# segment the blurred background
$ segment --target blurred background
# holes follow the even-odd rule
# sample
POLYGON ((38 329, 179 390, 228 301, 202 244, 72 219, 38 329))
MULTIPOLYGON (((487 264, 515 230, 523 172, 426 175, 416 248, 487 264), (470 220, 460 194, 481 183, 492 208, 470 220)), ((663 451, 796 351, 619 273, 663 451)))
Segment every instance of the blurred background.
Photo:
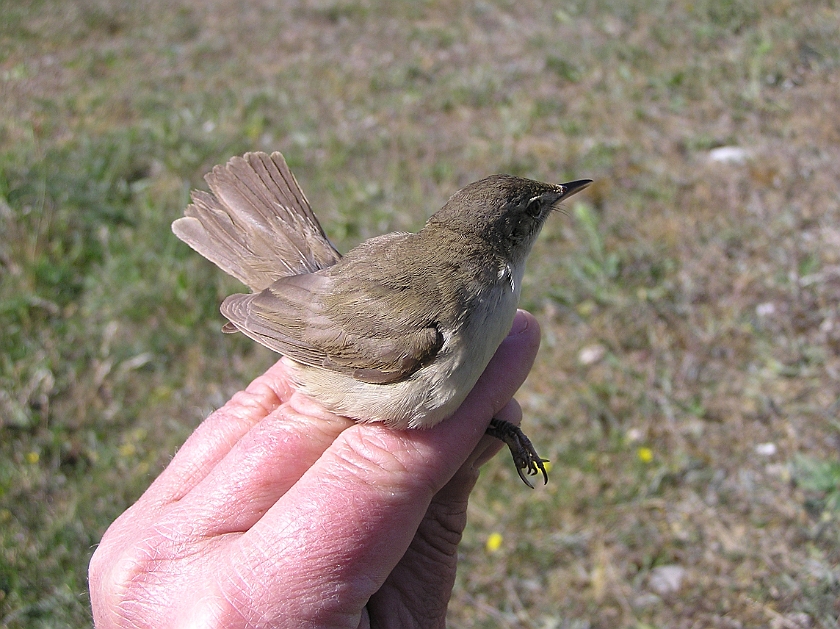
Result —
POLYGON ((591 177, 597 182, 550 220, 530 260, 522 301, 542 321, 543 343, 536 366, 520 394, 526 431, 553 465, 550 484, 527 491, 504 455, 484 469, 471 505, 449 617, 451 627, 568 628, 726 627, 837 628, 840 614, 840 89, 840 5, 834 0, 601 0, 539 1, 222 0, 0 0, 0 627, 89 627, 86 567, 93 548, 110 522, 140 495, 198 423, 277 358, 243 337, 221 335, 220 300, 243 287, 176 240, 169 228, 211 167, 247 150, 282 150, 331 238, 342 251, 382 231, 417 229, 459 186, 498 171, 554 182, 591 177))

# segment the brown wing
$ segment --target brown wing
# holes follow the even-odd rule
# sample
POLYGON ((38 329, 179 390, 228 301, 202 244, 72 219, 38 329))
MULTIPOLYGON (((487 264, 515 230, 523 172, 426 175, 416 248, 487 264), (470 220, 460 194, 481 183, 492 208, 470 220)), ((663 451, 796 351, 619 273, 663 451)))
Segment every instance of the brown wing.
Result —
POLYGON ((341 258, 326 236, 303 193, 280 153, 267 154, 258 152, 232 158, 225 166, 216 166, 206 179, 213 194, 195 191, 183 217, 173 222, 172 229, 177 236, 209 260, 256 291, 264 290, 280 277, 316 271, 330 266, 341 258))
POLYGON ((249 295, 232 295, 223 302, 221 310, 236 329, 269 348, 304 364, 347 374, 361 381, 382 384, 399 381, 409 376, 435 356, 443 344, 443 337, 434 322, 419 323, 394 317, 383 317, 381 301, 360 299, 345 307, 325 306, 325 300, 332 292, 333 277, 318 273, 282 278, 262 292, 249 295), (350 321, 354 321, 353 332, 348 331, 350 321))

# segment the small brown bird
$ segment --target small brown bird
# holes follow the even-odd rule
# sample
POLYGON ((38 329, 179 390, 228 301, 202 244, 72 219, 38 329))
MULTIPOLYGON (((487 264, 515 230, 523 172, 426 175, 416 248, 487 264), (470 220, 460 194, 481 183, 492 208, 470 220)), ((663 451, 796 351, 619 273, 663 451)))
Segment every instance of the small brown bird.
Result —
MULTIPOLYGON (((248 153, 214 169, 205 177, 213 194, 195 191, 183 217, 173 222, 173 232, 184 242, 251 289, 253 293, 230 295, 222 304, 226 332, 240 332, 290 359, 296 387, 332 412, 361 421, 378 421, 398 429, 431 427, 453 413, 467 396, 510 328, 518 303, 526 259, 547 217, 560 201, 590 185, 591 179, 553 185, 507 175, 493 175, 460 189, 417 233, 391 233, 366 240, 342 257, 329 241, 281 154, 248 153)), ((487 432, 509 444, 520 477, 531 487, 523 472, 547 475, 544 463, 520 428, 494 417, 487 432)))

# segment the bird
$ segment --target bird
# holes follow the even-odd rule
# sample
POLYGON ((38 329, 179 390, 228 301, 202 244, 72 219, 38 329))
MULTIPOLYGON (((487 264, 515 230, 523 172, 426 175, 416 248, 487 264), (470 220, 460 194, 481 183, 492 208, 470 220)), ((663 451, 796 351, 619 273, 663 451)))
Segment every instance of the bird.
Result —
MULTIPOLYGON (((519 303, 526 260, 545 221, 560 202, 590 185, 589 178, 556 185, 505 174, 490 175, 459 190, 416 232, 394 232, 367 239, 342 256, 331 243, 281 153, 250 152, 215 167, 205 177, 211 192, 193 191, 184 215, 171 225, 176 236, 214 264, 249 287, 251 293, 229 295, 220 306, 226 320, 223 332, 239 332, 286 358, 296 388, 331 412, 362 422, 381 422, 394 429, 427 429, 453 414, 467 396, 509 330, 519 303)), ((509 445, 520 479, 533 488, 527 477, 540 473, 548 483, 545 463, 520 427, 494 417, 486 432, 509 445)))

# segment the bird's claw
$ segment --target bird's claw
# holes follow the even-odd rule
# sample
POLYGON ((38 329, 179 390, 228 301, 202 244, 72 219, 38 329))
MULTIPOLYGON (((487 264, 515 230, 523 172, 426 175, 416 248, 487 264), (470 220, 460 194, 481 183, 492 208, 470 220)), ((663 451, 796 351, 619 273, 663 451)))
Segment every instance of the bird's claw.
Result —
POLYGON ((539 456, 530 440, 519 427, 504 420, 493 418, 485 433, 506 443, 510 450, 518 473, 523 482, 533 489, 534 487, 524 473, 533 476, 541 472, 544 478, 544 484, 548 483, 548 475, 544 464, 548 461, 539 456))

